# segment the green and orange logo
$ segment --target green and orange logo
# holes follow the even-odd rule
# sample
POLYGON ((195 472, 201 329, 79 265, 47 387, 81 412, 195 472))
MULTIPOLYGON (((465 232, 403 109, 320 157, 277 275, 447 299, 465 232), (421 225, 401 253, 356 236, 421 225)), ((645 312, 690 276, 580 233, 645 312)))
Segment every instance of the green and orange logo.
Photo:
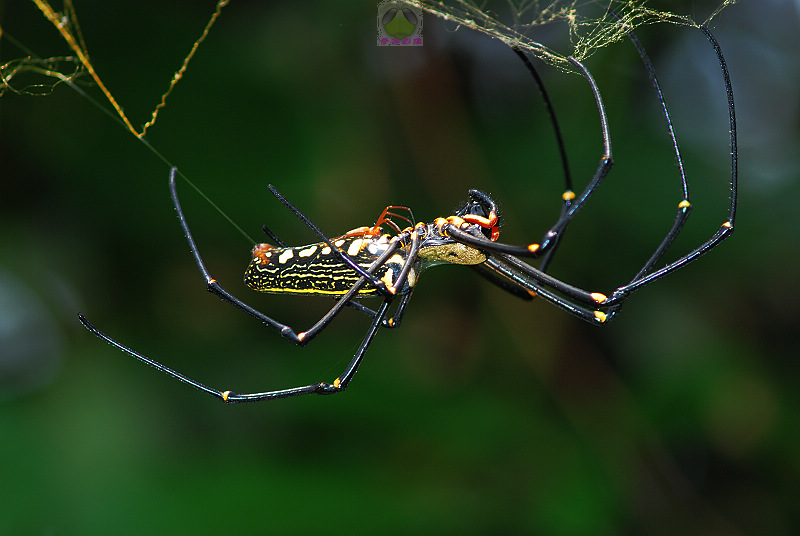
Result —
POLYGON ((377 22, 378 37, 377 42, 378 46, 422 46, 423 42, 422 35, 422 9, 404 2, 393 0, 384 0, 378 3, 377 22))

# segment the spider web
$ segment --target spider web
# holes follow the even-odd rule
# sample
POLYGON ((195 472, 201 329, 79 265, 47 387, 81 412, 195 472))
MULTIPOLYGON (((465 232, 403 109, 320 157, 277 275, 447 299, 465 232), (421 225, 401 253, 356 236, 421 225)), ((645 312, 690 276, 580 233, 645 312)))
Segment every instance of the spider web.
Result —
POLYGON ((80 62, 75 56, 67 56, 44 58, 27 57, 16 58, 0 65, 0 98, 7 92, 31 96, 46 96, 51 94, 59 84, 75 82, 83 72, 80 62))
MULTIPOLYGON (((572 69, 567 57, 571 56, 581 61, 599 49, 627 37, 628 32, 641 26, 659 23, 694 26, 699 25, 690 17, 647 7, 644 0, 405 0, 409 4, 414 5, 433 15, 454 23, 456 29, 462 26, 488 35, 525 50, 545 61, 566 70, 572 69), (544 26, 566 25, 569 44, 559 50, 534 38, 544 26)), ((54 9, 48 0, 31 0, 60 33, 76 55, 46 58, 38 58, 0 28, 0 35, 27 52, 27 56, 0 64, 0 96, 7 92, 29 95, 48 95, 61 83, 72 84, 79 77, 88 76, 94 79, 129 130, 139 138, 153 124, 166 99, 185 71, 188 64, 218 17, 221 10, 231 0, 219 0, 201 36, 195 43, 153 112, 152 116, 139 133, 129 122, 122 109, 106 89, 93 67, 78 22, 72 0, 63 0, 60 10, 54 9)), ((723 9, 738 0, 724 0, 702 24, 707 25, 723 9)))
POLYGON ((7 92, 11 92, 24 95, 49 95, 59 83, 66 83, 80 92, 73 82, 82 75, 88 75, 101 91, 113 108, 126 128, 141 140, 145 135, 147 129, 155 123, 160 110, 166 105, 166 100, 185 73, 189 63, 209 33, 223 9, 231 0, 217 0, 216 6, 200 36, 191 47, 182 64, 175 73, 161 99, 152 112, 151 119, 144 124, 140 132, 134 127, 122 108, 100 78, 93 65, 79 25, 76 11, 72 0, 62 0, 59 10, 53 6, 50 0, 31 0, 44 16, 55 28, 75 55, 49 58, 40 58, 5 32, 0 25, 0 36, 7 39, 20 49, 27 53, 26 57, 15 59, 0 65, 0 96, 7 92), (29 81, 32 77, 36 78, 34 82, 29 81))
MULTIPOLYGON (((627 37, 629 32, 644 25, 666 23, 697 27, 698 23, 690 17, 650 8, 641 0, 449 0, 445 1, 429 0, 412 0, 408 2, 431 14, 464 27, 481 32, 527 51, 547 62, 563 69, 570 69, 569 56, 581 61, 597 50, 627 37), (561 50, 538 41, 534 37, 544 26, 553 26, 560 24, 566 26, 570 42, 561 50)), ((724 0, 702 24, 707 25, 723 9, 738 0, 724 0)))

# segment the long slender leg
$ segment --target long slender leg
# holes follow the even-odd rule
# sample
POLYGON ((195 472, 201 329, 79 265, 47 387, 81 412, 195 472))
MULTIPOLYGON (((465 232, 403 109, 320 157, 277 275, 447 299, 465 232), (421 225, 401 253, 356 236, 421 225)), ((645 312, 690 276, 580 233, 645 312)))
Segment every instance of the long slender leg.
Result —
POLYGON ((79 313, 79 320, 89 331, 118 349, 168 375, 224 402, 229 403, 252 402, 310 394, 332 394, 340 392, 345 389, 356 372, 384 317, 391 302, 390 298, 385 300, 379 309, 365 337, 344 372, 332 383, 322 382, 299 387, 258 393, 242 394, 227 390, 223 391, 210 387, 176 371, 121 344, 93 326, 83 315, 79 313))
POLYGON ((679 174, 682 198, 678 205, 676 216, 670 229, 654 252, 645 264, 633 278, 635 280, 648 273, 668 249, 679 233, 691 213, 691 204, 688 184, 679 145, 670 114, 659 82, 653 65, 643 46, 634 32, 631 29, 628 33, 631 41, 637 50, 648 72, 651 83, 657 95, 669 137, 672 143, 679 174))
MULTIPOLYGON (((511 47, 524 64, 534 79, 546 112, 550 120, 560 157, 564 180, 564 189, 562 195, 562 208, 559 218, 563 220, 569 210, 575 197, 566 149, 553 105, 542 79, 533 64, 524 52, 517 47, 511 47)), ((470 266, 477 273, 491 283, 524 300, 531 300, 536 295, 528 289, 519 285, 494 268, 489 262, 470 266)), ((546 273, 566 229, 566 225, 561 231, 551 242, 550 246, 542 256, 538 265, 538 270, 546 273)))
POLYGON ((606 321, 608 315, 601 310, 601 305, 608 299, 604 294, 586 291, 568 284, 550 275, 545 273, 513 256, 505 254, 491 254, 484 263, 498 273, 512 281, 517 285, 528 290, 532 294, 541 297, 577 316, 588 321, 602 323, 606 321))
MULTIPOLYGON (((385 318, 396 293, 391 291, 377 311, 373 311, 373 319, 365 336, 351 361, 341 375, 331 383, 323 382, 292 388, 258 393, 242 394, 212 388, 172 369, 120 343, 98 329, 82 314, 78 314, 79 319, 86 329, 116 348, 174 378, 227 403, 249 402, 311 394, 333 394, 344 390, 352 379, 379 328, 387 323, 385 318)), ((206 281, 207 290, 261 321, 265 324, 279 330, 283 336, 302 346, 319 333, 368 281, 374 271, 384 264, 401 246, 401 237, 396 236, 387 249, 366 272, 326 315, 306 332, 296 333, 287 325, 280 323, 247 305, 227 291, 209 274, 186 222, 175 188, 176 168, 170 172, 170 189, 177 214, 198 268, 206 281)), ((395 288, 402 288, 417 258, 420 246, 418 233, 414 231, 411 236, 411 244, 406 257, 407 262, 394 281, 395 288)), ((409 298, 404 294, 401 309, 409 298)))
MULTIPOLYGON (((718 60, 724 81, 728 103, 730 128, 731 171, 730 186, 731 191, 728 218, 710 238, 687 254, 651 273, 652 268, 677 235, 688 215, 687 207, 680 206, 675 222, 645 265, 629 283, 619 287, 608 298, 604 294, 588 292, 563 282, 506 253, 513 252, 513 247, 472 236, 449 226, 446 231, 453 238, 481 249, 494 252, 485 263, 504 277, 580 317, 590 321, 601 323, 611 318, 630 295, 640 288, 655 281, 695 260, 715 247, 732 233, 736 210, 738 181, 737 152, 737 133, 732 85, 725 60, 718 42, 706 27, 698 26, 711 43, 718 60)), ((640 50, 643 59, 650 72, 664 112, 677 157, 680 161, 680 155, 665 102, 659 88, 652 65, 644 52, 640 50)), ((681 166, 681 179, 685 199, 688 203, 688 190, 681 166)))
POLYGON ((200 254, 195 241, 186 221, 176 190, 176 180, 177 168, 172 168, 170 172, 169 181, 170 192, 180 225, 188 242, 190 250, 198 268, 206 282, 206 290, 264 323, 280 332, 282 336, 297 344, 301 344, 301 340, 290 326, 277 321, 255 309, 234 296, 221 286, 216 279, 211 276, 200 254))
MULTIPOLYGON (((413 292, 409 292, 400 296, 398 304, 393 315, 389 318, 384 318, 381 328, 395 328, 399 327, 402 321, 407 303, 408 303, 413 292)), ((372 309, 354 300, 347 302, 347 306, 361 313, 373 318, 378 314, 377 310, 372 309)))
POLYGON ((262 225, 262 230, 269 238, 271 240, 279 247, 287 247, 287 244, 279 237, 266 225, 262 225))
POLYGON ((547 255, 558 243, 562 234, 575 215, 584 205, 608 174, 613 164, 612 148, 607 116, 599 89, 592 75, 584 65, 570 56, 569 60, 576 67, 588 82, 594 96, 600 117, 603 146, 603 151, 598 165, 592 178, 587 184, 579 195, 566 206, 557 222, 546 232, 539 244, 535 243, 524 246, 515 245, 498 242, 489 242, 464 232, 451 225, 447 229, 448 234, 458 241, 488 251, 526 257, 539 258, 547 255))
MULTIPOLYGON (((391 295, 385 298, 378 310, 374 312, 374 317, 366 334, 353 358, 340 376, 330 383, 322 382, 294 388, 247 394, 241 394, 228 390, 224 391, 210 387, 172 369, 118 342, 98 329, 79 313, 79 320, 89 331, 118 349, 139 360, 174 378, 227 403, 251 402, 298 396, 308 394, 333 394, 345 390, 355 374, 378 329, 383 325, 390 306, 395 296, 391 295)), ((408 256, 408 269, 402 269, 395 282, 395 286, 402 287, 417 256, 419 249, 419 241, 415 232, 412 238, 412 243, 408 256)), ((363 276, 350 292, 356 293, 359 286, 367 283, 363 276)), ((352 296, 347 295, 340 300, 342 304, 352 296)), ((408 300, 405 294, 402 308, 408 300)))
MULTIPOLYGON (((206 289, 220 298, 250 315, 265 324, 279 331, 282 336, 301 346, 303 346, 312 340, 328 324, 367 281, 363 276, 346 295, 334 305, 326 315, 305 332, 297 333, 289 326, 278 321, 260 312, 234 296, 219 284, 217 280, 211 276, 200 254, 185 218, 176 190, 176 168, 172 168, 170 175, 169 186, 175 209, 181 226, 185 235, 196 264, 206 282, 206 289)), ((383 264, 399 246, 399 243, 395 243, 376 261, 371 269, 375 270, 383 264)))
MULTIPOLYGON (((737 205, 738 183, 738 151, 737 130, 733 90, 728 69, 719 43, 707 27, 700 25, 698 27, 712 45, 720 67, 725 86, 728 105, 729 119, 731 165, 730 188, 730 203, 727 218, 716 232, 705 242, 685 255, 654 272, 640 271, 632 281, 616 290, 610 298, 609 305, 620 304, 633 292, 646 285, 684 266, 700 257, 715 247, 733 233, 737 205)), ((668 234, 664 241, 669 244, 675 237, 668 234)), ((676 235, 679 229, 670 232, 676 235)))
POLYGON ((611 141, 607 116, 599 89, 589 70, 580 62, 574 58, 570 57, 567 59, 577 68, 588 82, 596 102, 599 114, 603 143, 603 152, 598 165, 592 178, 580 195, 575 198, 556 223, 547 231, 539 244, 531 244, 525 249, 537 257, 544 255, 558 243, 559 238, 576 213, 581 209, 589 198, 599 186, 602 181, 608 174, 613 164, 611 141))
POLYGON ((596 301, 591 299, 584 299, 588 293, 562 282, 511 256, 501 254, 489 257, 485 263, 498 273, 511 280, 521 287, 527 289, 531 294, 542 298, 584 320, 600 324, 606 321, 606 314, 598 310, 596 301), (553 292, 553 285, 549 285, 531 276, 532 272, 551 283, 556 283, 558 290, 553 292), (520 263, 519 267, 510 265, 498 258, 511 259, 520 263), (570 290, 575 290, 575 295, 568 294, 570 290), (595 308, 587 307, 592 304, 595 308))
POLYGON ((470 267, 479 274, 486 280, 509 293, 514 295, 521 299, 528 301, 533 299, 535 295, 529 289, 524 286, 519 285, 516 281, 508 277, 494 266, 489 257, 485 262, 470 267))
MULTIPOLYGON (((562 194, 562 211, 560 216, 562 219, 570 207, 575 196, 572 181, 566 149, 555 111, 543 81, 533 64, 524 52, 516 46, 511 48, 522 61, 533 77, 538 89, 544 106, 550 120, 560 156, 564 179, 564 190, 562 194)), ((542 258, 539 264, 540 271, 546 271, 550 264, 560 241, 563 237, 563 229, 562 231, 542 258)))

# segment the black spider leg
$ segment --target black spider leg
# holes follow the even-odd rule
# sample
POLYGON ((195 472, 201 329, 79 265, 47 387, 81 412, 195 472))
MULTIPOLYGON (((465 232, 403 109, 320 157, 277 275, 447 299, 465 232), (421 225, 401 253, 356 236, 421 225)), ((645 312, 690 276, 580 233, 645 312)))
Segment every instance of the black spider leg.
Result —
POLYGON ((266 225, 262 225, 262 230, 267 236, 271 240, 279 247, 284 247, 282 248, 288 247, 286 243, 281 239, 266 225))
POLYGON ((491 262, 484 261, 483 263, 470 266, 473 270, 481 276, 487 281, 513 295, 523 300, 530 301, 535 297, 535 293, 530 292, 525 285, 521 285, 513 279, 509 278, 501 271, 495 268, 491 262))
MULTIPOLYGON (((384 318, 381 327, 390 328, 396 328, 400 326, 405 310, 407 304, 410 299, 413 292, 413 289, 407 293, 400 296, 399 301, 394 313, 388 318, 384 318)), ((379 313, 375 310, 362 304, 355 300, 350 300, 347 304, 347 306, 361 313, 373 318, 379 313)))
POLYGON ((628 36, 641 58, 657 96, 670 140, 672 144, 676 162, 679 172, 682 199, 679 204, 675 219, 670 229, 664 237, 659 245, 645 264, 630 281, 635 281, 648 273, 669 248, 676 238, 690 215, 692 208, 685 169, 673 123, 659 82, 653 64, 637 36, 631 28, 621 21, 615 12, 608 11, 627 31, 628 36))
POLYGON ((590 85, 598 110, 603 142, 603 152, 592 179, 584 188, 581 194, 568 205, 555 225, 548 230, 536 248, 533 244, 525 248, 532 256, 539 257, 546 255, 549 250, 557 245, 564 231, 574 216, 584 205, 610 171, 613 161, 610 133, 607 116, 599 89, 593 77, 589 71, 583 64, 573 57, 567 59, 578 69, 590 85))
MULTIPOLYGON (((564 190, 562 194, 562 206, 560 218, 564 218, 572 203, 574 196, 573 186, 566 149, 555 111, 543 80, 526 54, 516 46, 511 46, 512 50, 516 53, 533 77, 545 109, 550 120, 560 157, 564 178, 564 190)), ((472 269, 491 283, 524 300, 532 300, 535 294, 507 277, 490 262, 473 265, 472 269)), ((546 273, 559 244, 564 235, 565 229, 552 241, 551 246, 542 257, 538 269, 546 273)))
MULTIPOLYGON (((520 48, 513 45, 512 49, 522 61, 533 77, 540 94, 542 101, 552 126, 558 148, 564 176, 564 191, 562 195, 562 206, 561 219, 571 206, 574 196, 574 192, 570 169, 564 141, 556 114, 543 80, 528 57, 520 48)), ((557 249, 559 243, 563 236, 563 232, 556 237, 550 249, 544 254, 538 267, 542 271, 546 271, 557 249)))
POLYGON ((635 33, 629 29, 628 34, 631 41, 637 50, 648 73, 651 84, 656 92, 672 146, 679 172, 682 197, 675 219, 670 229, 654 252, 645 264, 633 278, 633 282, 650 271, 655 264, 663 255, 675 239, 691 213, 691 204, 688 183, 677 137, 674 130, 674 126, 659 82, 652 62, 635 33))
MULTIPOLYGON (((420 227, 415 225, 415 228, 409 231, 396 236, 394 240, 404 242, 407 237, 412 241, 406 259, 405 263, 397 279, 403 283, 407 280, 408 276, 414 265, 418 256, 421 245, 419 235, 420 227)), ((395 310, 394 314, 388 318, 383 318, 381 322, 381 327, 390 328, 396 328, 400 326, 407 305, 413 292, 413 287, 405 293, 401 295, 399 303, 395 310)), ((374 318, 380 313, 354 300, 348 300, 346 305, 367 316, 374 318)), ((397 282, 393 285, 399 289, 397 282)))
POLYGON ((485 265, 505 277, 513 281, 521 287, 527 289, 532 295, 539 296, 555 305, 580 318, 592 322, 605 322, 606 314, 598 310, 599 304, 606 300, 606 296, 598 293, 591 293, 575 287, 539 270, 514 256, 502 253, 488 253, 485 265))
MULTIPOLYGON (((738 180, 738 150, 734 98, 728 69, 718 41, 704 25, 698 25, 700 29, 711 43, 719 63, 725 86, 729 112, 731 161, 730 200, 728 218, 708 240, 685 255, 652 273, 653 267, 673 242, 683 227, 691 209, 687 182, 679 147, 670 116, 651 61, 633 32, 628 32, 648 71, 659 100, 678 164, 684 200, 679 203, 677 215, 670 229, 649 259, 629 283, 618 288, 607 298, 602 294, 590 293, 549 277, 532 267, 515 259, 518 269, 529 276, 537 283, 531 290, 542 294, 542 285, 547 285, 580 303, 602 308, 605 312, 593 311, 563 300, 550 300, 583 318, 604 321, 610 319, 633 292, 644 286, 657 280, 695 260, 715 247, 733 232, 737 202, 738 180)), ((586 77, 598 98, 600 93, 593 79, 586 77)), ((602 120, 606 112, 600 108, 603 131, 607 133, 607 122, 602 120)), ((497 251, 494 245, 488 244, 484 248, 497 251)), ((610 148, 610 139, 605 138, 606 146, 610 148)), ((509 247, 506 252, 513 253, 509 247)), ((496 259, 489 264, 498 263, 496 259)), ((508 256, 502 256, 508 262, 508 256)))
MULTIPOLYGON (((733 90, 727 65, 720 46, 717 40, 705 25, 697 25, 711 44, 718 61, 723 79, 728 103, 731 164, 730 191, 730 202, 727 219, 710 238, 687 254, 650 274, 650 269, 663 251, 670 245, 679 232, 685 220, 679 211, 675 224, 646 265, 628 284, 618 288, 610 297, 607 305, 612 306, 609 313, 613 314, 630 294, 642 287, 659 279, 697 259, 715 247, 733 233, 737 206, 738 186, 738 151, 737 130, 733 90)), ((633 41, 649 70, 655 84, 655 73, 651 63, 635 35, 633 41)), ((666 116, 668 113, 659 87, 655 85, 666 116)), ((671 137, 675 139, 669 118, 667 118, 671 137)), ((680 162, 680 155, 675 141, 676 156, 680 162)), ((685 184, 682 165, 680 166, 681 176, 685 184)))
MULTIPOLYGON (((306 344, 325 328, 344 306, 345 300, 351 298, 364 283, 356 282, 356 292, 350 291, 325 314, 321 319, 305 332, 297 333, 289 326, 273 319, 248 305, 228 292, 211 276, 200 255, 195 241, 186 221, 177 193, 175 180, 177 168, 173 168, 170 173, 169 185, 172 199, 180 224, 198 268, 206 281, 206 290, 237 307, 263 323, 279 331, 282 336, 302 347, 306 344)), ((400 245, 399 242, 390 245, 381 257, 374 264, 370 269, 374 271, 384 263, 400 245)), ((299 212, 287 200, 283 200, 290 209, 299 212)), ((338 248, 332 247, 332 251, 339 252, 338 248)), ((362 269, 371 279, 372 275, 362 269)))
MULTIPOLYGON (((383 318, 381 327, 390 328, 396 328, 400 326, 407 305, 413 293, 413 287, 400 296, 400 300, 393 314, 388 318, 383 318)), ((402 279, 403 283, 407 278, 408 274, 413 267, 417 257, 420 245, 416 245, 409 253, 403 268, 404 272, 402 279), (410 254, 413 250, 413 256, 410 254)), ((364 305, 355 300, 349 300, 346 305, 355 310, 372 318, 376 317, 378 311, 364 305)), ((408 236, 412 240, 419 240, 419 234, 424 229, 424 225, 417 224, 412 230, 403 232, 394 238, 404 244, 408 236)), ((419 278, 419 272, 416 277, 419 278)))
POLYGON ((603 144, 603 151, 598 165, 592 178, 584 188, 580 195, 565 207, 560 218, 556 222, 545 234, 540 243, 522 246, 497 242, 488 242, 458 229, 452 225, 448 226, 448 234, 457 241, 464 243, 483 250, 525 257, 539 258, 544 256, 558 244, 561 236, 575 215, 584 205, 608 174, 613 164, 611 140, 607 116, 599 89, 592 75, 584 65, 573 57, 568 57, 569 61, 577 68, 589 84, 599 112, 603 144))
MULTIPOLYGON (((675 222, 654 253, 645 265, 629 283, 618 288, 608 297, 599 293, 591 293, 563 282, 538 270, 513 256, 514 246, 483 240, 458 230, 452 225, 446 226, 448 234, 455 239, 492 253, 485 264, 524 287, 581 318, 602 323, 611 318, 618 310, 621 305, 634 291, 661 278, 695 260, 715 247, 733 232, 737 201, 738 179, 738 151, 734 99, 729 73, 720 45, 708 29, 700 24, 700 29, 711 43, 719 63, 725 86, 729 112, 731 161, 730 200, 728 218, 708 240, 685 255, 651 273, 652 267, 679 233, 687 215, 685 203, 681 202, 675 222), (554 290, 562 295, 553 293, 549 289, 554 290)), ((645 53, 642 58, 651 75, 651 79, 655 79, 654 69, 645 53)), ((592 78, 587 77, 597 98, 600 93, 592 78)), ((660 88, 655 85, 663 109, 667 110, 660 88)), ((677 159, 681 159, 677 143, 673 136, 673 143, 677 159)), ((605 111, 598 99, 601 118, 605 117, 605 111)), ((604 137, 606 150, 610 149, 610 140, 604 137)), ((675 135, 668 118, 669 135, 675 135)), ((607 122, 602 120, 604 133, 607 133, 607 122)), ((684 188, 684 195, 688 198, 688 188, 684 188)), ((681 178, 685 186, 685 177, 682 173, 681 178)))
MULTIPOLYGON (((228 403, 247 402, 289 397, 307 394, 332 394, 344 390, 352 379, 381 324, 395 296, 391 294, 385 297, 357 351, 345 370, 333 383, 321 382, 295 388, 248 394, 241 394, 230 391, 222 391, 205 385, 121 344, 95 327, 82 314, 78 314, 80 322, 92 333, 118 349, 176 379, 228 403)), ((297 334, 287 325, 280 323, 247 305, 224 289, 209 273, 200 255, 182 211, 175 186, 176 167, 170 172, 170 190, 179 220, 199 270, 206 280, 207 290, 225 301, 251 315, 263 323, 280 331, 283 336, 302 346, 309 342, 315 334, 322 330, 346 303, 354 297, 363 286, 369 282, 367 276, 362 276, 322 319, 306 332, 297 334)), ((419 252, 419 241, 416 231, 410 238, 411 243, 407 257, 409 261, 400 272, 394 283, 398 288, 404 284, 419 252)), ((401 241, 397 239, 391 242, 385 253, 380 256, 366 272, 369 276, 389 259, 401 245, 401 241)))
POLYGON ((346 369, 333 383, 321 382, 299 387, 258 393, 240 394, 229 391, 222 391, 208 386, 174 370, 118 342, 96 328, 81 314, 78 315, 81 322, 88 330, 118 349, 170 376, 216 398, 228 403, 252 402, 310 394, 333 394, 344 390, 354 375, 377 331, 380 326, 380 322, 385 315, 391 300, 387 299, 380 307, 366 335, 346 369))

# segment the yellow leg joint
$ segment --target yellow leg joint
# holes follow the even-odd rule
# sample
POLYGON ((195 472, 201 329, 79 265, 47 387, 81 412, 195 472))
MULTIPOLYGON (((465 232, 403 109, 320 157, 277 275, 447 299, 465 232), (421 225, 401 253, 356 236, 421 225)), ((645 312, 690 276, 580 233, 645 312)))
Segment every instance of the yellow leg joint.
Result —
POLYGON ((678 204, 679 208, 687 208, 691 206, 691 203, 687 200, 685 199, 678 204))
POLYGON ((603 294, 598 292, 595 292, 590 294, 591 298, 597 303, 599 304, 604 302, 608 299, 606 295, 603 294))
POLYGON ((231 391, 226 391, 222 393, 222 398, 224 402, 227 402, 229 395, 230 397, 231 391))
POLYGON ((608 316, 604 313, 600 311, 596 311, 595 310, 594 315, 597 320, 602 323, 606 321, 607 317, 608 316))
POLYGON ((338 377, 334 380, 333 385, 336 389, 340 388, 341 382, 340 378, 339 379, 338 377))

